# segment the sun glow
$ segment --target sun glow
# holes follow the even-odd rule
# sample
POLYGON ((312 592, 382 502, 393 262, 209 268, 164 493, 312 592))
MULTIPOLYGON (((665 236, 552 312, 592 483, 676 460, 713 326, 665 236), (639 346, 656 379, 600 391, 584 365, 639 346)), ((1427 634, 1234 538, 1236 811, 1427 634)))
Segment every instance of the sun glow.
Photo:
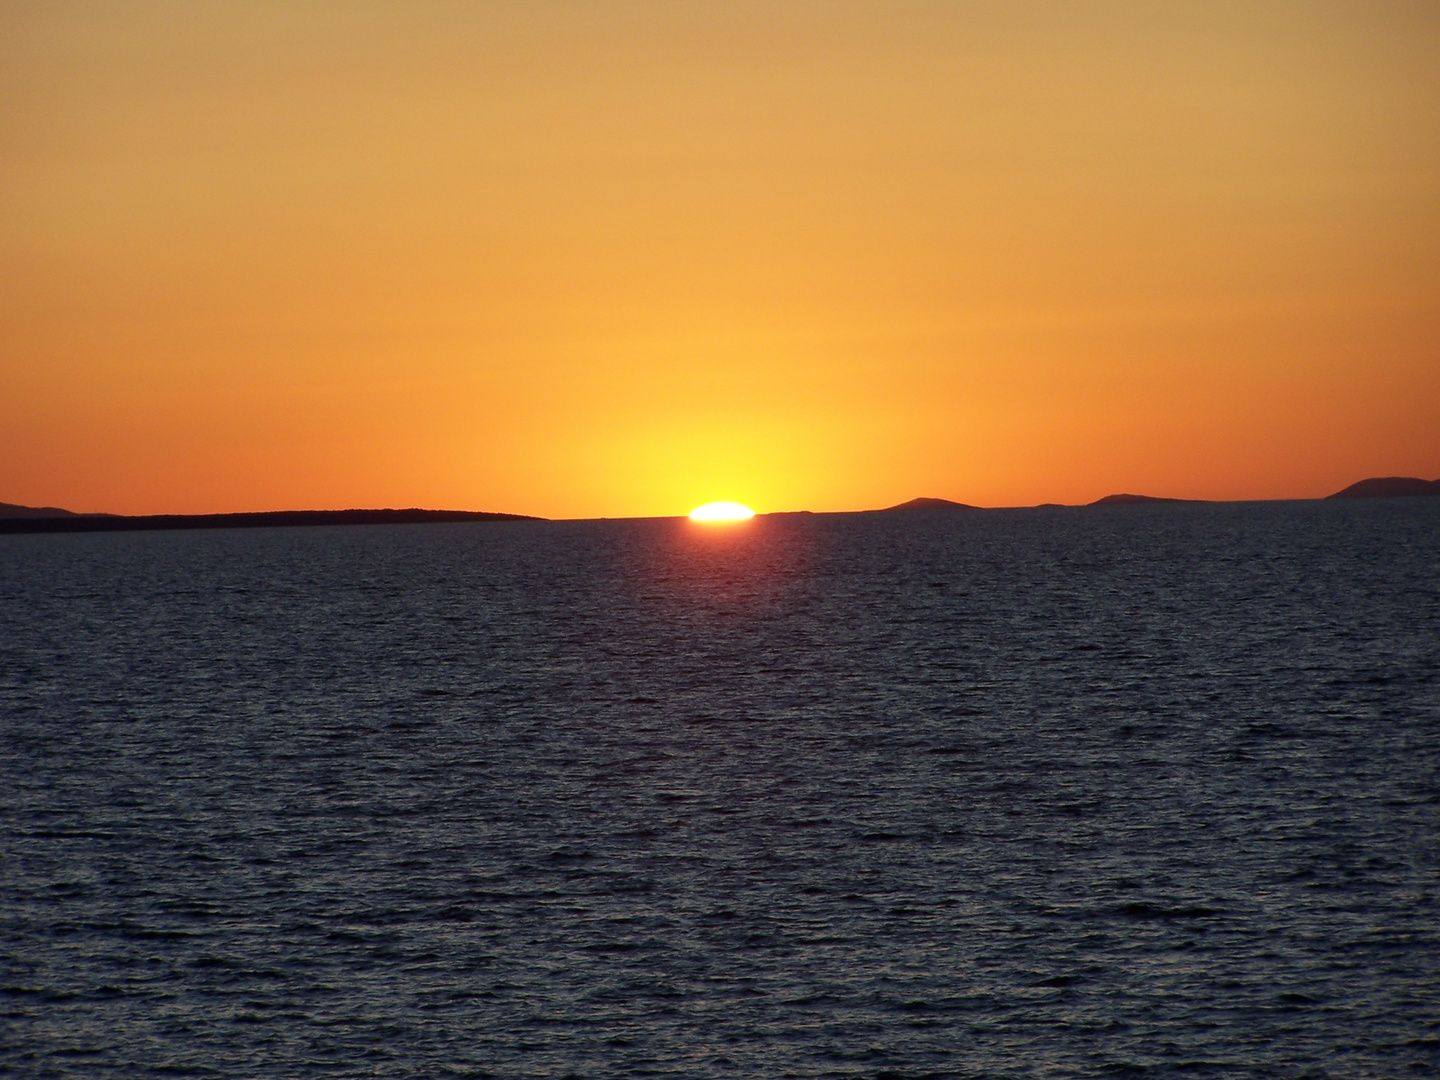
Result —
POLYGON ((702 522, 725 522, 745 520, 755 517, 754 511, 744 505, 730 501, 718 501, 703 505, 691 511, 688 517, 692 520, 702 522))

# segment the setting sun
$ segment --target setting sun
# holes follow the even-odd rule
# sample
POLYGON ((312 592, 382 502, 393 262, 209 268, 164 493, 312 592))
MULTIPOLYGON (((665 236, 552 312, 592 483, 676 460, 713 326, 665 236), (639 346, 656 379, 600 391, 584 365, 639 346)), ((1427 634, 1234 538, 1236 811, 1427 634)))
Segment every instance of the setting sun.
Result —
POLYGON ((690 520, 705 522, 720 522, 746 520, 755 517, 753 510, 741 504, 731 501, 718 501, 703 505, 691 511, 689 515, 690 520))

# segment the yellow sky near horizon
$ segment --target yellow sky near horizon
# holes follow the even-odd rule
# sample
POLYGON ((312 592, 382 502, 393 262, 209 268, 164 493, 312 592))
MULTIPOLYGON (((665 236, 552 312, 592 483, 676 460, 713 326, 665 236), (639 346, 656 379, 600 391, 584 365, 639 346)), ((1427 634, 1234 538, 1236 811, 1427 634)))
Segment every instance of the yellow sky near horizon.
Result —
POLYGON ((570 517, 681 513, 716 498, 762 509, 856 510, 925 495, 989 505, 1087 501, 1117 490, 1220 499, 1320 496, 1368 475, 1440 475, 1440 9, 1435 3, 726 3, 169 3, 19 3, 0 7, 0 500, 126 513, 422 505, 570 517))

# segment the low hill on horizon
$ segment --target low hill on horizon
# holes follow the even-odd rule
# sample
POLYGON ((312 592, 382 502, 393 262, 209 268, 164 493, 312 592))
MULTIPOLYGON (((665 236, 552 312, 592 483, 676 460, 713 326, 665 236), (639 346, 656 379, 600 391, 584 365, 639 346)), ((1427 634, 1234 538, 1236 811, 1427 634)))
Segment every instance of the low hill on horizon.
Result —
POLYGON ((1197 500, 1142 495, 1126 493, 1119 493, 1105 496, 1087 505, 1094 506, 1169 503, 1185 503, 1201 501, 1197 500))
POLYGON ((918 510, 943 509, 978 509, 975 506, 939 498, 919 497, 900 504, 884 508, 880 512, 918 510))
POLYGON ((386 508, 382 509, 310 510, 193 515, 82 515, 60 510, 59 515, 0 516, 0 533, 96 532, 314 526, 319 525, 392 524, 519 520, 545 520, 525 515, 470 511, 386 508))
POLYGON ((1325 498, 1330 499, 1377 498, 1394 497, 1440 496, 1440 479, 1430 481, 1414 477, 1376 477, 1361 480, 1325 498))
POLYGON ((33 507, 17 504, 12 504, 0 502, 0 519, 24 519, 69 517, 78 516, 74 512, 56 507, 33 507))

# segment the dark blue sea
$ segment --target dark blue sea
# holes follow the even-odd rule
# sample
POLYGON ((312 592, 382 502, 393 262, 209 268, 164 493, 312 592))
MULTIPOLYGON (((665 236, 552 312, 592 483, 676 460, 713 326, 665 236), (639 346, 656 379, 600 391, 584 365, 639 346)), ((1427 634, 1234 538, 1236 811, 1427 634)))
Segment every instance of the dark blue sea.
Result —
POLYGON ((1440 499, 771 516, 726 529, 673 520, 528 522, 0 537, 0 1070, 21 1077, 1335 1077, 1440 1077, 1440 499))

